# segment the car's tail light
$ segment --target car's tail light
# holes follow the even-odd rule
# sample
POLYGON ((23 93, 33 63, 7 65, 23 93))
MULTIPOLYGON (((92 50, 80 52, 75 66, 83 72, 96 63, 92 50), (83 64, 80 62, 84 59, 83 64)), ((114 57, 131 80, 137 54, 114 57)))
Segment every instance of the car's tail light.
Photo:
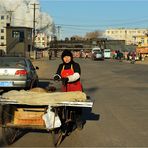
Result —
POLYGON ((15 73, 15 75, 26 75, 27 73, 27 71, 25 70, 17 70, 15 73))

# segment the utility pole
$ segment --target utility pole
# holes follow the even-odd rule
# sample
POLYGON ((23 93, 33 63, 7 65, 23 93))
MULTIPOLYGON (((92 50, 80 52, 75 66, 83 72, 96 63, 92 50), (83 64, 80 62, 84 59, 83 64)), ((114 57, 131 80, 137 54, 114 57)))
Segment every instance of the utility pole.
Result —
POLYGON ((58 40, 60 40, 60 32, 61 26, 57 26, 57 32, 58 40))
POLYGON ((40 4, 32 3, 34 4, 30 4, 33 5, 33 36, 32 49, 34 52, 34 59, 36 59, 36 50, 34 46, 35 46, 35 29, 36 31, 35 24, 36 22, 35 17, 36 9, 39 9, 35 7, 40 4))

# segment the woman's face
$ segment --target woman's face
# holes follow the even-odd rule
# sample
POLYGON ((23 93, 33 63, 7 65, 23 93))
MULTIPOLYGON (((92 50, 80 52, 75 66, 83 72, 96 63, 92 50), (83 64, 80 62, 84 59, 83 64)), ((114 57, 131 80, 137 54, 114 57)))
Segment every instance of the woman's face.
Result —
POLYGON ((69 56, 64 56, 63 60, 64 60, 65 63, 69 63, 71 61, 71 57, 69 56))

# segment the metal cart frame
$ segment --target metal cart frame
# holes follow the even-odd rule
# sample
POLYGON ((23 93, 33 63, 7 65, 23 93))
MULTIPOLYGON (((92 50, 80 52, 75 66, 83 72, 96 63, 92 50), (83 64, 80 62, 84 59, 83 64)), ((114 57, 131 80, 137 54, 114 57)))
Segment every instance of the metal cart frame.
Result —
MULTIPOLYGON (((2 107, 2 111, 1 115, 2 121, 1 125, 2 129, 2 136, 5 143, 9 145, 15 142, 19 136, 21 132, 22 132, 27 129, 43 129, 47 130, 45 126, 44 122, 41 121, 41 119, 34 119, 34 123, 30 124, 27 119, 23 119, 23 123, 20 124, 15 121, 17 119, 16 114, 19 110, 23 110, 22 114, 23 113, 27 113, 29 112, 31 114, 38 113, 45 114, 48 108, 48 105, 30 105, 18 104, 18 103, 14 101, 1 98, 0 97, 0 102, 2 107)), ((81 116, 79 111, 78 113, 77 110, 81 110, 84 107, 92 107, 93 103, 93 101, 88 97, 86 102, 67 102, 57 103, 54 105, 52 105, 52 109, 55 114, 54 119, 58 115, 61 121, 62 125, 58 128, 54 128, 49 130, 48 132, 51 133, 53 141, 53 145, 55 146, 59 146, 63 139, 72 132, 74 128, 77 128, 77 119, 81 116)))

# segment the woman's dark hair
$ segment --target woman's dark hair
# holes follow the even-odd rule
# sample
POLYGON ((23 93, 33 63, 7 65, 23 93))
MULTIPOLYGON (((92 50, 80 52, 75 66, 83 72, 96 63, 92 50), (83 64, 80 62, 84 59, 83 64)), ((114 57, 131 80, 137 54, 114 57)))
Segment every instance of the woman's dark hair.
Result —
POLYGON ((66 50, 63 51, 61 57, 63 61, 64 56, 65 57, 66 56, 70 56, 71 58, 72 59, 73 59, 73 55, 71 51, 66 49, 66 50))

